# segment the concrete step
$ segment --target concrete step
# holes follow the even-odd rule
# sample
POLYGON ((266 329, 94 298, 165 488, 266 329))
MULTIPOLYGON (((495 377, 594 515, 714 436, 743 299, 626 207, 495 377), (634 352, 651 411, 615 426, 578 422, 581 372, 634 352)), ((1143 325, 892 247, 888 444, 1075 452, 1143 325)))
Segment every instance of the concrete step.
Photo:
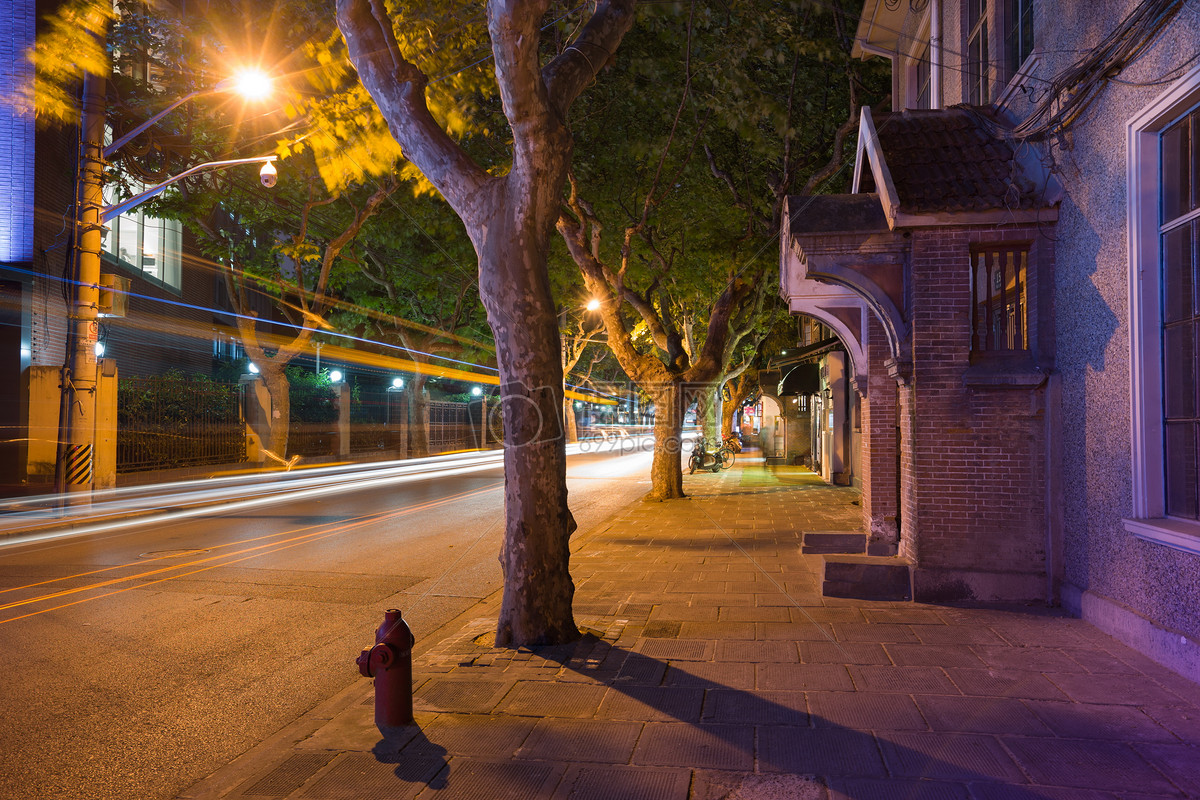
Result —
POLYGON ((801 552, 805 554, 866 554, 866 534, 860 531, 811 531, 804 533, 801 552))
POLYGON ((824 577, 822 592, 824 596, 855 599, 907 601, 912 599, 911 576, 911 565, 906 559, 895 557, 881 557, 862 555, 832 555, 824 555, 824 577))

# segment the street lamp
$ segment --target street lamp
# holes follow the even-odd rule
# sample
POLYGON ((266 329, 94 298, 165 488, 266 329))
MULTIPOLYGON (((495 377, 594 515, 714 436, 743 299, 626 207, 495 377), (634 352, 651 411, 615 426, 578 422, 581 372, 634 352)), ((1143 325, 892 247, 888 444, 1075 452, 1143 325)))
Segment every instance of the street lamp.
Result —
MULTIPOLYGON (((211 89, 192 91, 106 147, 103 143, 106 130, 106 76, 86 72, 83 85, 79 165, 76 179, 73 295, 69 312, 66 361, 62 370, 59 424, 59 450, 56 469, 56 492, 70 495, 69 503, 88 503, 94 481, 99 293, 104 224, 120 214, 161 193, 167 186, 197 172, 243 164, 275 161, 275 155, 200 164, 122 203, 106 207, 103 200, 103 171, 109 157, 183 103, 201 94, 252 87, 261 94, 262 80, 249 80, 245 74, 222 81, 211 89)), ((269 186, 275 183, 272 166, 269 186)), ((262 181, 266 185, 269 179, 263 174, 262 181)))

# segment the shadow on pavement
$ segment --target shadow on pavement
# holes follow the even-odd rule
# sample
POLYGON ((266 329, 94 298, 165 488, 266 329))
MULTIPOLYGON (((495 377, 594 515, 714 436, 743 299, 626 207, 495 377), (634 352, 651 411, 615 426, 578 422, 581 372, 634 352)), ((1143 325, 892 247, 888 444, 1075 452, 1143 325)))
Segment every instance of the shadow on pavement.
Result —
MULTIPOLYGON (((838 691, 838 715, 862 719, 853 727, 810 713, 803 689, 752 692, 735 688, 696 673, 697 662, 656 659, 589 635, 573 645, 534 648, 528 661, 500 657, 457 678, 516 681, 511 691, 482 714, 464 715, 486 737, 488 723, 508 732, 492 751, 483 755, 476 744, 464 749, 462 730, 453 735, 435 721, 426 734, 412 726, 404 740, 386 737, 373 750, 378 761, 397 764, 395 776, 409 783, 414 796, 427 785, 440 800, 469 797, 640 800, 644 798, 777 798, 828 797, 848 800, 952 798, 1009 798, 1055 800, 1065 797, 1109 798, 1113 790, 1174 794, 1180 790, 1127 747, 1095 750, 1091 775, 1077 763, 1063 773, 1070 788, 1035 788, 1023 771, 1044 749, 1047 761, 1062 756, 1061 738, 1014 735, 1015 759, 993 734, 931 732, 908 694, 838 691), (594 710, 558 715, 554 697, 579 696, 598 686, 594 710), (414 784, 410 760, 442 766, 414 784), (529 699, 518 707, 510 700, 522 691, 529 699), (538 692, 545 692, 546 703, 538 709, 538 692)), ((1088 761, 1086 751, 1073 755, 1088 761)), ((798 670, 821 665, 795 665, 798 670)))

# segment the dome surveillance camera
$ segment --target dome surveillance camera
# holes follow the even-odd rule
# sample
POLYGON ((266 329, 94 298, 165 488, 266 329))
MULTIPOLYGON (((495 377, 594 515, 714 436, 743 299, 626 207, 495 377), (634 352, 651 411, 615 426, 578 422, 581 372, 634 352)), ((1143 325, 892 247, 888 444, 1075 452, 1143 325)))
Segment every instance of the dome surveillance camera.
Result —
POLYGON ((267 188, 271 188, 275 186, 277 182, 277 171, 272 162, 265 162, 260 170, 260 181, 263 186, 267 188))

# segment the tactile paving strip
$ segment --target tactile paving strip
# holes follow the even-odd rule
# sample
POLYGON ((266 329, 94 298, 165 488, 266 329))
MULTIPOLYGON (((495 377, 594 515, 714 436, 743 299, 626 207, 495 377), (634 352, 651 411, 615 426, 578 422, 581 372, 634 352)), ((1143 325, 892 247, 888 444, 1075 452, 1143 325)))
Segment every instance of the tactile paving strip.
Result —
POLYGON ((641 654, 648 657, 684 660, 708 660, 712 657, 709 651, 713 646, 710 642, 702 640, 681 640, 652 638, 641 641, 638 649, 641 654))
POLYGON ((583 767, 575 771, 568 800, 681 800, 687 797, 691 774, 661 770, 643 770, 612 768, 597 768, 583 767))
POLYGON ((499 698, 507 684, 500 681, 460 681, 435 679, 430 681, 416 696, 417 704, 438 710, 464 712, 479 712, 489 710, 499 698))
POLYGON ((394 763, 382 762, 372 753, 349 753, 304 793, 302 797, 323 800, 408 800, 424 789, 445 766, 445 759, 429 757, 405 757, 394 763))
POLYGON ((525 800, 548 796, 544 789, 554 770, 550 766, 534 764, 498 763, 455 760, 444 785, 437 793, 438 800, 525 800))
POLYGON ((297 790, 310 778, 331 761, 336 753, 299 753, 292 755, 285 761, 241 793, 245 796, 283 797, 297 790))

